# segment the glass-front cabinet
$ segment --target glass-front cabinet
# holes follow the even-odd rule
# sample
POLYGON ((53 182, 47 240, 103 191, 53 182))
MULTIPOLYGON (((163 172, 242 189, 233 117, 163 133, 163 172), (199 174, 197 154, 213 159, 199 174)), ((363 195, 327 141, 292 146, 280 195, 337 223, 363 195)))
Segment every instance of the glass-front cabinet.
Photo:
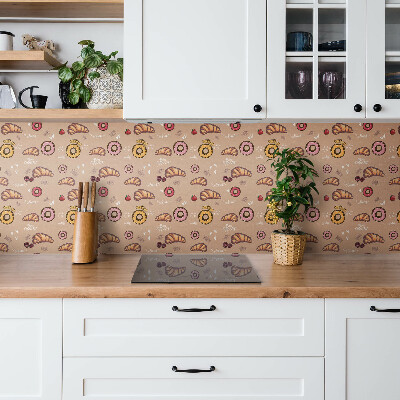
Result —
POLYGON ((267 89, 268 95, 267 115, 271 118, 331 118, 348 119, 365 117, 366 40, 365 29, 367 0, 268 0, 267 26, 268 32, 267 67, 268 81, 267 89))

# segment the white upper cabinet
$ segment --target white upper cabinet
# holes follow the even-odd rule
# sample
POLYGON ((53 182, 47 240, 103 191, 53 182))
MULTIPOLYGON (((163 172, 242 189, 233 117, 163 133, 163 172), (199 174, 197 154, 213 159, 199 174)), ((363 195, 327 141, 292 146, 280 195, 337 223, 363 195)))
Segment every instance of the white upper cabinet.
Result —
POLYGON ((365 58, 366 0, 268 0, 268 16, 267 20, 268 44, 267 92, 268 104, 267 114, 268 118, 335 119, 365 118, 365 58))
POLYGON ((124 25, 124 61, 125 65, 124 84, 124 118, 128 120, 142 120, 146 121, 163 120, 232 120, 261 119, 266 117, 266 0, 125 0, 124 25))
POLYGON ((375 119, 398 119, 400 107, 400 0, 367 0, 368 7, 367 34, 367 117, 375 119))

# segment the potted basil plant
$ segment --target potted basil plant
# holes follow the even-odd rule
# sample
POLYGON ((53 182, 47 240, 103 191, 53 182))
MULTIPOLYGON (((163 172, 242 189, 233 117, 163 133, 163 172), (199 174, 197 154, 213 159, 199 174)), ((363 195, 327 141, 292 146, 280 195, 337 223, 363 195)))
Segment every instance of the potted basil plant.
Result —
POLYGON ((90 40, 83 40, 78 43, 83 46, 80 55, 80 60, 74 62, 71 67, 67 67, 67 62, 57 68, 60 81, 60 96, 63 104, 63 108, 79 108, 82 104, 86 104, 89 109, 122 108, 123 104, 123 58, 116 58, 118 51, 105 55, 100 51, 95 50, 95 43, 90 40))
POLYGON ((278 148, 273 155, 272 166, 276 172, 276 185, 265 198, 269 202, 266 217, 267 222, 276 223, 281 219, 283 229, 273 231, 271 238, 274 262, 281 265, 297 265, 302 263, 306 242, 306 236, 302 231, 293 231, 293 223, 298 217, 300 208, 304 207, 305 213, 309 207, 313 205, 313 192, 318 193, 314 179, 318 175, 311 161, 292 149, 285 149, 280 152, 278 148))

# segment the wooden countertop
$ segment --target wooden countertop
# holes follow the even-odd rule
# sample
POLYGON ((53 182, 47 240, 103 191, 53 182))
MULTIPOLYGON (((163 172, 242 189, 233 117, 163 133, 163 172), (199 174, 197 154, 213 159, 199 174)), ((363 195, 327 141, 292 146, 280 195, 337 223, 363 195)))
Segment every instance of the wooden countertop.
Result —
POLYGON ((40 255, 0 255, 0 298, 163 298, 181 298, 185 297, 202 298, 310 298, 400 298, 400 257, 394 254, 386 255, 318 255, 306 254, 303 266, 285 267, 273 264, 271 255, 250 255, 262 282, 261 284, 131 284, 130 280, 141 255, 101 255, 96 263, 88 265, 71 265, 71 255, 40 255))

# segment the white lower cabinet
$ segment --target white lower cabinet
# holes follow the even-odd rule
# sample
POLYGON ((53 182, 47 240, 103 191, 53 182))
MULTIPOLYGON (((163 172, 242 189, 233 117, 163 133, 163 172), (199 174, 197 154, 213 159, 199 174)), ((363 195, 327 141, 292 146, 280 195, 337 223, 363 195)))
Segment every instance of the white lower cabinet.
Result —
POLYGON ((326 400, 398 400, 400 396, 400 299, 332 299, 326 301, 326 400))
MULTIPOLYGON (((92 400, 160 400, 164 399, 185 400, 254 400, 323 400, 324 393, 324 363, 323 358, 310 357, 306 358, 240 357, 204 357, 190 358, 150 357, 128 358, 64 358, 64 400, 76 400, 88 398, 92 400), (215 367, 212 372, 190 373, 179 371, 192 368, 209 370, 215 367), (174 366, 178 368, 178 373, 173 371, 174 366)), ((237 344, 245 346, 246 342, 237 344)), ((167 340, 164 346, 168 346, 167 340)))
POLYGON ((61 400, 62 358, 62 299, 0 299, 0 400, 61 400))

